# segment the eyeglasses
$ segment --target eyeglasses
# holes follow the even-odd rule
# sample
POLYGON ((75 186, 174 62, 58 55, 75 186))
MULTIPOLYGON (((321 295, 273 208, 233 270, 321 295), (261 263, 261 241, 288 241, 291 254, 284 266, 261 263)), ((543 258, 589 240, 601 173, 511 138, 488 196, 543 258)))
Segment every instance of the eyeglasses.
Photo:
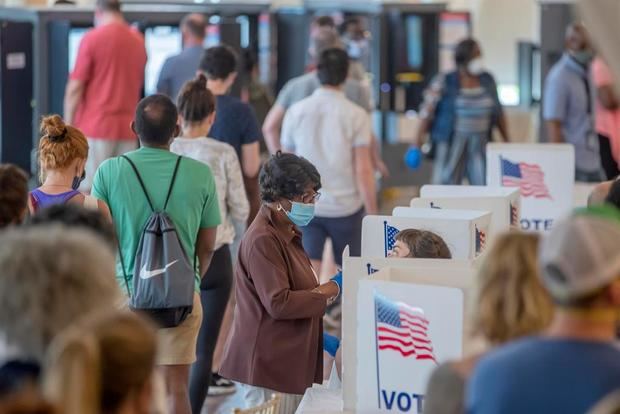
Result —
POLYGON ((305 194, 302 196, 302 200, 305 202, 309 203, 310 202, 315 202, 319 200, 321 196, 321 193, 319 192, 315 192, 312 194, 305 194))

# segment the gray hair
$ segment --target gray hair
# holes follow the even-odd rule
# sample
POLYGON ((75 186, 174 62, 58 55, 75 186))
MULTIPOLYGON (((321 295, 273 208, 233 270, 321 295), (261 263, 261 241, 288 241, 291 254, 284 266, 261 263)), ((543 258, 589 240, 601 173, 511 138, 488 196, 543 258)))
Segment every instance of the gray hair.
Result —
POLYGON ((46 350, 53 338, 72 323, 91 312, 113 308, 120 297, 118 286, 115 277, 114 258, 110 250, 99 237, 86 230, 74 229, 56 225, 10 229, 0 234, 0 330, 6 344, 19 350, 21 356, 42 362, 46 350))

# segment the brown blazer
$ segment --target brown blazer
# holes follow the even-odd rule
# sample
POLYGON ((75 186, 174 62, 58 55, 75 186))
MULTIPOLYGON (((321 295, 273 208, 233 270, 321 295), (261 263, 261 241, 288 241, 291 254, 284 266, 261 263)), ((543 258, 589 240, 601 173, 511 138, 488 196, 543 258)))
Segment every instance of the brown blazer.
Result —
POLYGON ((283 212, 275 211, 263 205, 240 245, 235 277, 236 308, 234 314, 233 326, 227 341, 224 360, 219 372, 223 377, 246 384, 257 386, 288 394, 302 394, 314 383, 322 383, 322 317, 326 309, 326 297, 310 291, 319 285, 302 245, 300 232, 288 219, 283 212))

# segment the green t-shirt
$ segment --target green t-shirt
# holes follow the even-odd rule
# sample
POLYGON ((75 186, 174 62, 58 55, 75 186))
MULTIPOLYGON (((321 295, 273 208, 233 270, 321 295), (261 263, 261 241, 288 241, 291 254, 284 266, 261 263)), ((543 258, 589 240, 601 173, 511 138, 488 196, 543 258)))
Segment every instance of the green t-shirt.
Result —
MULTIPOLYGON (((134 289, 132 283, 136 250, 145 224, 151 214, 151 210, 137 178, 130 164, 124 159, 120 157, 106 160, 96 172, 93 183, 92 194, 95 198, 102 200, 109 206, 113 217, 130 289, 134 289)), ((216 186, 211 170, 206 164, 184 157, 179 167, 176 179, 166 211, 174 223, 180 240, 188 256, 192 261, 199 229, 216 227, 221 223, 216 186)), ((178 155, 165 150, 144 147, 125 155, 133 161, 141 176, 155 209, 159 210, 163 208, 178 155)), ((120 259, 117 257, 117 280, 124 292, 126 285, 120 259)), ((197 269, 196 276, 196 290, 199 291, 200 277, 197 269)))

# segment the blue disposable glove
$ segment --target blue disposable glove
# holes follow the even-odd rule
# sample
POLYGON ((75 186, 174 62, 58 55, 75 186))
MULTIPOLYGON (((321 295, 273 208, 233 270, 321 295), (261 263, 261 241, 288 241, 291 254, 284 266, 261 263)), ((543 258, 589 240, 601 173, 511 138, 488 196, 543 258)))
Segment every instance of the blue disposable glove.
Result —
POLYGON ((325 332, 323 334, 323 347, 325 352, 326 352, 331 356, 335 358, 337 351, 340 346, 340 339, 325 332))
POLYGON ((342 292, 342 282, 343 284, 342 275, 342 271, 339 271, 336 275, 331 278, 331 281, 335 282, 338 286, 339 290, 338 296, 340 296, 342 292))
POLYGON ((410 169, 415 170, 419 168, 422 161, 422 152, 418 147, 414 146, 410 146, 406 152, 404 158, 405 163, 410 169))

